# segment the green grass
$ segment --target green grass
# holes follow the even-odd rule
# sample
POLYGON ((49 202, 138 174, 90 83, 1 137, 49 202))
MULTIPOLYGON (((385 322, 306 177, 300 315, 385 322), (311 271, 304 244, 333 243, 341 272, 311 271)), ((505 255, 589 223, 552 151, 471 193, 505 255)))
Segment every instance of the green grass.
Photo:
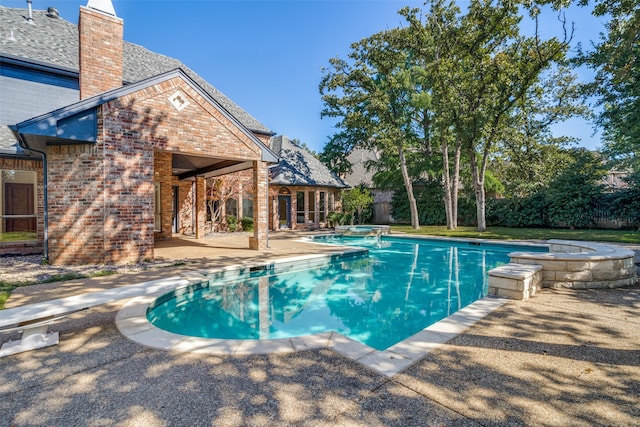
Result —
POLYGON ((568 240, 593 241, 602 241, 616 243, 632 243, 640 244, 640 231, 626 230, 580 230, 558 229, 490 227, 484 232, 478 232, 475 227, 459 227, 455 230, 447 230, 445 226, 421 226, 419 230, 414 230, 408 225, 392 225, 391 230, 395 232, 402 232, 410 234, 452 237, 475 238, 510 240, 528 240, 532 239, 539 240, 557 239, 568 240))
POLYGON ((4 306, 12 291, 19 287, 32 285, 42 283, 49 283, 80 279, 94 277, 101 277, 115 274, 115 272, 110 270, 102 270, 87 274, 83 274, 74 272, 70 272, 62 274, 52 275, 40 281, 18 281, 14 282, 5 280, 0 280, 0 310, 4 309, 4 306))
POLYGON ((12 242, 16 241, 35 240, 38 238, 35 232, 23 232, 17 231, 19 232, 8 232, 0 233, 0 242, 12 242))
POLYGON ((0 280, 0 309, 3 309, 6 302, 9 297, 11 292, 15 289, 22 286, 26 286, 36 284, 36 281, 31 281, 11 282, 4 280, 0 280))

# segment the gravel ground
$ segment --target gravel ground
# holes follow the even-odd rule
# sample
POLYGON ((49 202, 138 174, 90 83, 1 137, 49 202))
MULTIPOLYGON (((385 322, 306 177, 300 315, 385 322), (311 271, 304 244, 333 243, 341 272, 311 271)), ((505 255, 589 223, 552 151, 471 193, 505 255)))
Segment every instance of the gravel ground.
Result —
MULTIPOLYGON (((88 277, 100 274, 104 272, 115 273, 138 272, 147 270, 152 268, 165 267, 176 265, 174 261, 161 260, 121 265, 103 264, 72 265, 66 266, 43 264, 43 257, 40 255, 33 255, 29 256, 0 257, 0 280, 4 280, 12 283, 20 282, 41 283, 45 282, 55 276, 59 276, 67 274, 76 274, 88 277)), ((187 259, 180 262, 181 264, 191 262, 187 259)))

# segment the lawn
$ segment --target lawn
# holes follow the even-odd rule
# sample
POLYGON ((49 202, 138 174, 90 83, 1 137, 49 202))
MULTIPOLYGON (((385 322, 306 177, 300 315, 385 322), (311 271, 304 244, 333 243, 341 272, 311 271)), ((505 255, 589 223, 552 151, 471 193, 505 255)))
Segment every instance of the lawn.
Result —
POLYGON ((475 227, 459 227, 455 230, 447 230, 445 226, 421 226, 419 230, 414 230, 408 225, 393 225, 390 229, 394 232, 402 232, 410 234, 452 237, 475 238, 510 240, 528 240, 532 239, 539 240, 558 239, 567 240, 598 241, 618 243, 640 244, 640 231, 628 230, 581 230, 559 229, 525 228, 490 227, 484 232, 478 232, 475 227))
POLYGON ((10 242, 19 241, 32 240, 36 240, 37 236, 35 232, 16 231, 18 232, 6 232, 0 233, 0 242, 10 242))
POLYGON ((19 287, 42 283, 50 283, 70 280, 93 277, 100 277, 114 274, 114 272, 110 270, 101 270, 88 274, 84 274, 72 272, 52 275, 42 280, 36 281, 15 281, 0 279, 0 310, 4 309, 4 305, 13 290, 19 287))

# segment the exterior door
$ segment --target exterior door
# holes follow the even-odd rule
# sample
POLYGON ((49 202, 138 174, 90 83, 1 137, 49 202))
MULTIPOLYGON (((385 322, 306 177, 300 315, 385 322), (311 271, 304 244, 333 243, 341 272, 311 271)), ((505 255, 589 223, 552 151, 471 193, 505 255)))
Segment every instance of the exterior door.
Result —
POLYGON ((279 227, 280 229, 287 228, 291 228, 291 195, 278 195, 278 205, 279 227))
MULTIPOLYGON (((5 183, 4 191, 5 193, 5 215, 35 215, 34 202, 34 188, 32 184, 9 183, 5 183)), ((30 218, 6 218, 6 232, 20 231, 25 232, 36 232, 36 217, 30 218)))

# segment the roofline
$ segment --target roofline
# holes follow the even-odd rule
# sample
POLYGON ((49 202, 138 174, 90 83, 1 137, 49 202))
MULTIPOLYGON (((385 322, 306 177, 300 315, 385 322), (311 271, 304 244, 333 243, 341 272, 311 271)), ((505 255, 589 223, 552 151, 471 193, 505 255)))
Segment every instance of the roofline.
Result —
POLYGON ((330 188, 341 189, 352 188, 354 187, 348 184, 340 185, 319 184, 303 183, 284 183, 277 181, 270 181, 270 185, 286 186, 311 187, 317 187, 330 188))
POLYGON ((248 137, 261 148, 262 152, 263 161, 272 162, 278 162, 278 156, 274 153, 254 135, 252 131, 244 125, 201 87, 180 68, 178 68, 150 78, 114 89, 80 101, 70 105, 35 117, 19 123, 15 125, 16 131, 20 133, 20 129, 45 120, 53 120, 58 121, 65 118, 99 106, 103 104, 133 93, 150 86, 155 85, 176 77, 180 77, 196 91, 200 95, 207 100, 248 137))
POLYGON ((30 59, 26 60, 22 57, 19 57, 2 53, 4 54, 0 54, 0 63, 5 63, 32 68, 42 71, 52 72, 70 77, 79 77, 79 72, 71 68, 57 66, 44 62, 30 59))
POLYGON ((26 154, 19 154, 13 153, 3 149, 0 149, 0 158, 11 159, 28 161, 41 162, 41 158, 38 158, 32 157, 26 154))

